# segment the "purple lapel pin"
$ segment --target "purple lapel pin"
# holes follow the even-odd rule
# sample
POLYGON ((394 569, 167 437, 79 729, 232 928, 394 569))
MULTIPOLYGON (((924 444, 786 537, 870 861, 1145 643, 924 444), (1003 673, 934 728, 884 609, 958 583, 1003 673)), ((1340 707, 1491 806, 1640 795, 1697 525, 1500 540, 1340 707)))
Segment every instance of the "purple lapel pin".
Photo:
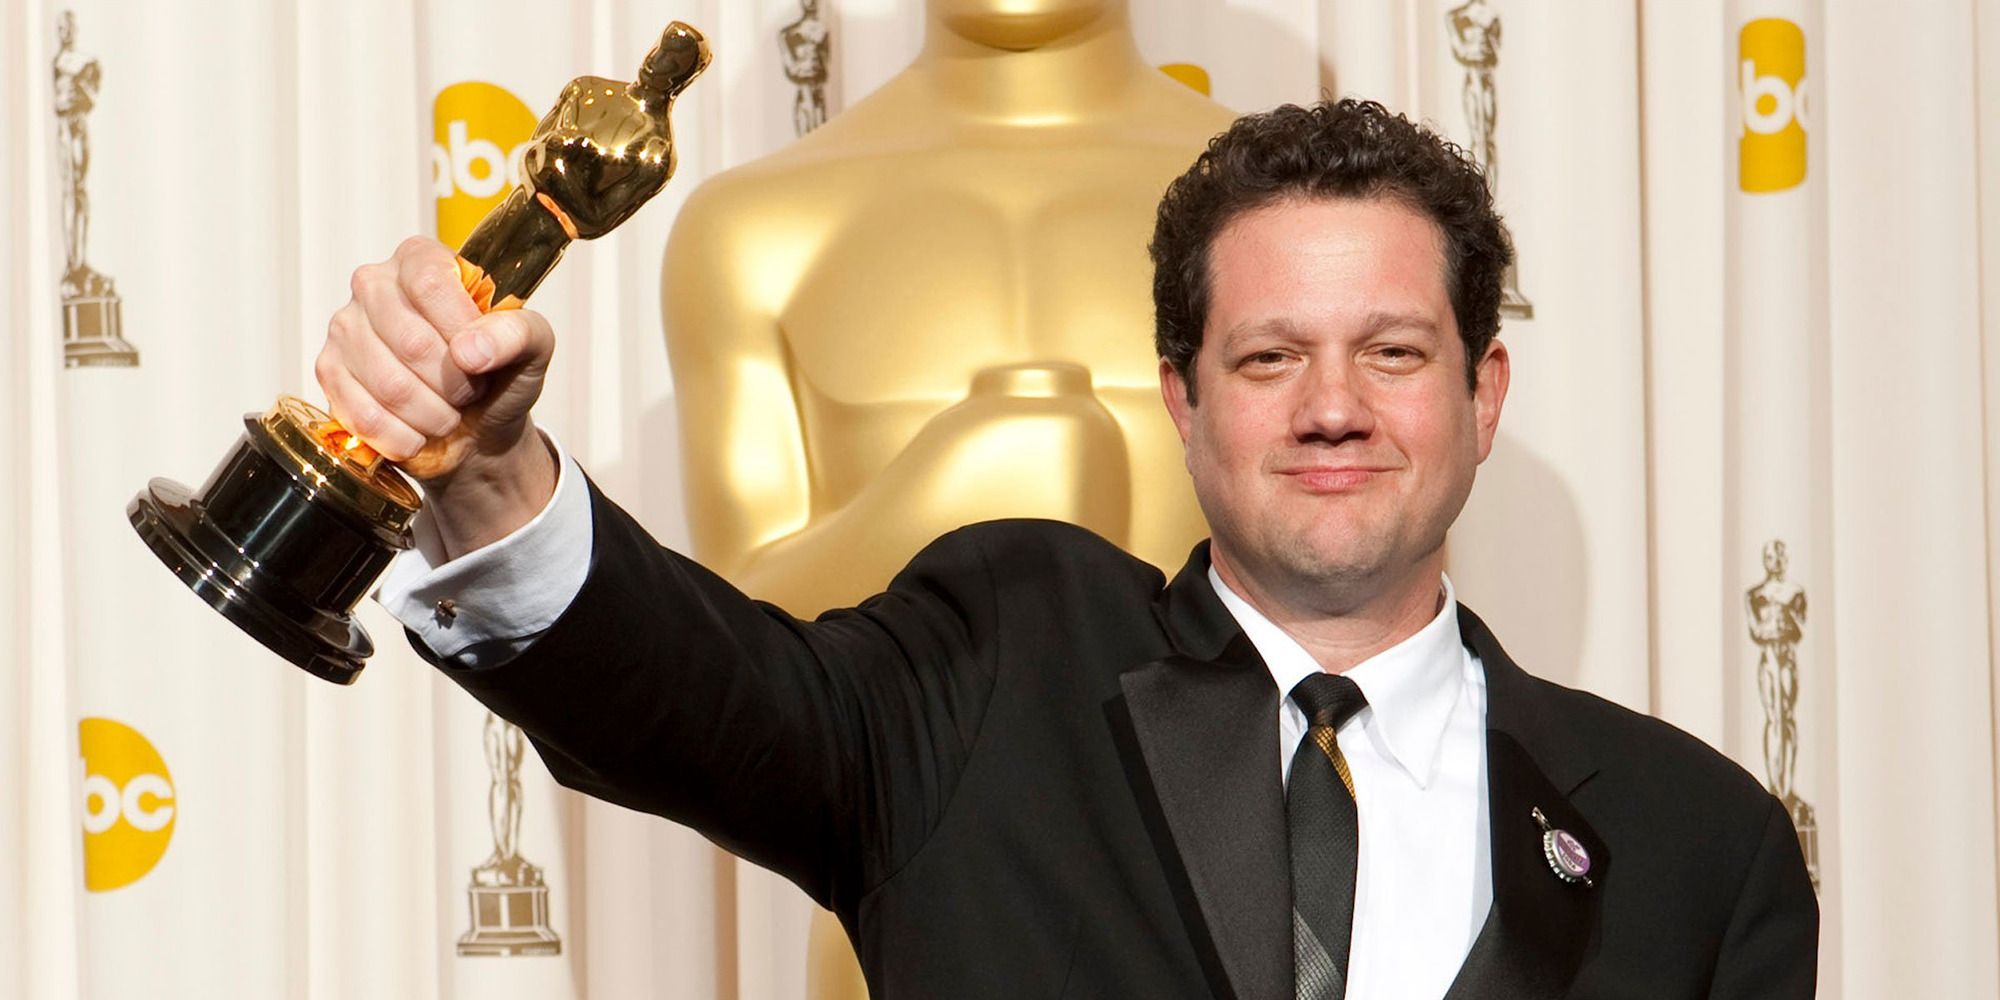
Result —
POLYGON ((1553 827, 1540 809, 1532 808, 1532 817, 1542 830, 1542 846, 1547 863, 1556 876, 1566 882, 1594 888, 1594 881, 1588 877, 1591 866, 1590 855, 1580 840, 1567 831, 1553 827))

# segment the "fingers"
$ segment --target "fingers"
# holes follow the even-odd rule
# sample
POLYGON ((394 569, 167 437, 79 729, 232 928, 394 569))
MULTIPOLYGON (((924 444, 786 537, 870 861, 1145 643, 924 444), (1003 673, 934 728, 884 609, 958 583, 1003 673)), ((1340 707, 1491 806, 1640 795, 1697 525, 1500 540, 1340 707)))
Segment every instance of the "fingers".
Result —
POLYGON ((455 254, 441 243, 424 237, 410 237, 400 244, 390 262, 396 273, 396 286, 416 313, 437 329, 448 333, 478 318, 481 312, 461 283, 455 254))
POLYGON ((460 284, 452 253, 436 241, 414 238, 403 243, 389 261, 361 266, 352 274, 350 301, 333 315, 315 371, 337 420, 391 460, 407 459, 429 440, 450 434, 460 423, 462 410, 479 399, 479 381, 452 362, 444 322, 456 327, 478 317, 478 310, 460 284))
MULTIPOLYGON (((457 426, 462 405, 471 403, 478 395, 472 379, 451 362, 442 338, 425 326, 426 336, 434 343, 419 369, 393 349, 382 330, 370 321, 363 307, 352 303, 338 311, 329 326, 327 350, 369 396, 408 427, 431 437, 442 437, 457 426), (462 390, 454 400, 441 395, 438 380, 425 374, 449 370, 449 375, 441 379, 443 385, 456 385, 462 390)), ((396 322, 400 317, 390 316, 384 322, 396 322)))
POLYGON ((425 436, 384 408, 362 385, 336 354, 324 349, 315 364, 315 374, 328 400, 330 413, 342 426, 358 435, 373 448, 391 461, 403 461, 416 454, 426 443, 425 436))
POLYGON ((454 407, 463 408, 477 399, 479 386, 449 360, 447 346, 450 333, 479 316, 478 308, 459 284, 458 271, 450 252, 434 241, 413 237, 400 246, 390 261, 358 268, 352 282, 353 297, 373 335, 435 392, 454 407))
POLYGON ((553 349, 554 334, 544 316, 520 309, 483 315, 463 287, 454 254, 435 240, 413 238, 404 242, 388 261, 363 266, 353 273, 350 301, 333 315, 315 371, 335 418, 386 457, 399 463, 416 455, 430 443, 468 434, 480 439, 516 432, 535 401, 553 349))

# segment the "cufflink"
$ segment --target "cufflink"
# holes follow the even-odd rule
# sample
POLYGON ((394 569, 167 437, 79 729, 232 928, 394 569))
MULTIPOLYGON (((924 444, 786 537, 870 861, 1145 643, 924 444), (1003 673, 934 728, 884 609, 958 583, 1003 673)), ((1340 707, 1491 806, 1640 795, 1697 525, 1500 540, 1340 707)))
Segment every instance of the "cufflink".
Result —
POLYGON ((455 621, 457 610, 456 602, 449 598, 441 598, 434 604, 434 619, 442 626, 449 626, 455 621))

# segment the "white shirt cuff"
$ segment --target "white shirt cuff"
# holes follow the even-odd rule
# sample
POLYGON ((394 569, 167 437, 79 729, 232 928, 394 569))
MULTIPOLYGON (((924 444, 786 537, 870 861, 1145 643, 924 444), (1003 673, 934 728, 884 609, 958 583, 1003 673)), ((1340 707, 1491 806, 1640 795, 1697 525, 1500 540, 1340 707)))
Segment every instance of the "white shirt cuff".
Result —
POLYGON ((558 476, 553 496, 538 516, 508 536, 448 562, 429 511, 420 512, 411 528, 417 545, 394 559, 380 583, 376 599, 435 654, 470 668, 507 660, 554 624, 578 594, 588 573, 594 533, 588 489, 580 468, 552 436, 547 437, 558 458, 558 476))

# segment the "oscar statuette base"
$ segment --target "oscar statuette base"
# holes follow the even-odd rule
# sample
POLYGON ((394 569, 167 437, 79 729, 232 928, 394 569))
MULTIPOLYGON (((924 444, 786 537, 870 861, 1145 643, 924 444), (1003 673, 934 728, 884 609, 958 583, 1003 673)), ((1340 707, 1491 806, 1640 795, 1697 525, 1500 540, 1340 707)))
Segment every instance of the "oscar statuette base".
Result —
POLYGON ((159 477, 127 504, 128 519, 144 542, 197 597, 275 653, 321 679, 342 684, 353 683, 373 649, 372 643, 351 612, 395 554, 412 546, 407 527, 418 500, 401 482, 347 468, 314 437, 315 421, 326 418, 302 402, 286 396, 266 414, 245 416, 246 431, 198 491, 159 477))
POLYGON ((83 265, 66 274, 62 284, 64 362, 66 367, 131 367, 139 364, 138 350, 122 338, 122 300, 110 279, 83 265))
POLYGON ((121 300, 115 295, 66 298, 63 303, 64 330, 64 362, 67 367, 136 367, 139 362, 139 351, 121 337, 122 315, 121 300))
POLYGON ((462 956, 515 956, 560 955, 561 939, 550 927, 548 905, 549 891, 537 868, 518 862, 519 872, 513 872, 504 880, 495 877, 497 872, 488 868, 475 869, 468 893, 471 927, 457 942, 457 953, 462 956))
POLYGON ((1535 316, 1533 303, 1525 297, 1518 287, 1518 273, 1515 264, 1509 263, 1503 277, 1502 300, 1500 306, 1502 316, 1523 319, 1531 319, 1535 316))
POLYGON ((1814 890, 1818 892, 1821 886, 1819 855, 1819 831, 1814 808, 1795 794, 1787 795, 1784 803, 1796 829, 1801 849, 1814 890))

